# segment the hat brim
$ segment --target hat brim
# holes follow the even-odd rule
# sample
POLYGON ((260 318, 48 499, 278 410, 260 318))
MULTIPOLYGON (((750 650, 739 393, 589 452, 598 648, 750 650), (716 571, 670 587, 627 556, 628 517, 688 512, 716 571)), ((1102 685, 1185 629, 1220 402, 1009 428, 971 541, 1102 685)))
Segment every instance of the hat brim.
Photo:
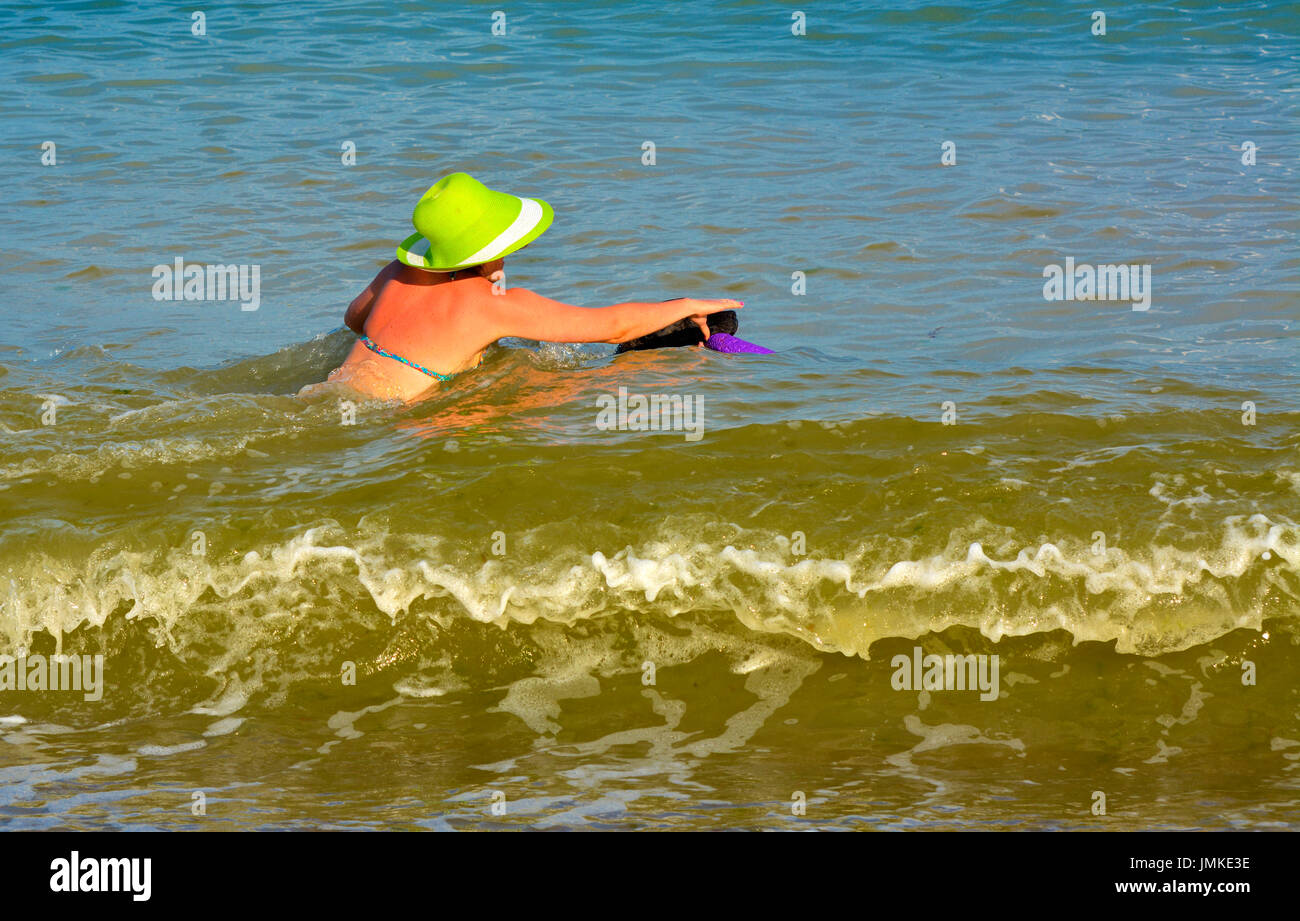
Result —
POLYGON ((418 232, 405 239, 397 248, 396 252, 398 260, 409 266, 434 271, 452 271, 494 261, 518 250, 529 244, 544 232, 551 224, 554 216, 552 207, 543 200, 520 198, 521 211, 514 221, 493 240, 477 251, 454 264, 446 265, 437 264, 431 257, 429 241, 418 232))

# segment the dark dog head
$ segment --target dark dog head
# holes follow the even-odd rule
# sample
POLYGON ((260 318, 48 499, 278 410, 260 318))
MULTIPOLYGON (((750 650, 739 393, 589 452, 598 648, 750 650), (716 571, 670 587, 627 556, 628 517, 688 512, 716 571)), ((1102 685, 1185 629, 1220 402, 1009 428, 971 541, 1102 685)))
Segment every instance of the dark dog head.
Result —
MULTIPOLYGON (((628 351, 672 347, 692 346, 703 342, 704 338, 698 326, 688 318, 684 318, 658 331, 618 345, 615 355, 628 351)), ((722 311, 708 315, 707 322, 711 333, 723 333, 734 335, 739 327, 735 311, 722 311)))

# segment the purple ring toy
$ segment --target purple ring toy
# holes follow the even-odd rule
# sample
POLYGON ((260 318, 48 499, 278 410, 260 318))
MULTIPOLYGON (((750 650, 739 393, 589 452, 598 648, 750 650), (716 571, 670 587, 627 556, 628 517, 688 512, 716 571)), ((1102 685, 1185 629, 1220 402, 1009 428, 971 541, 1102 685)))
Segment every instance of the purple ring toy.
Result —
POLYGON ((731 354, 773 354, 773 350, 768 349, 731 335, 724 333, 713 333, 704 344, 708 348, 719 352, 731 354))

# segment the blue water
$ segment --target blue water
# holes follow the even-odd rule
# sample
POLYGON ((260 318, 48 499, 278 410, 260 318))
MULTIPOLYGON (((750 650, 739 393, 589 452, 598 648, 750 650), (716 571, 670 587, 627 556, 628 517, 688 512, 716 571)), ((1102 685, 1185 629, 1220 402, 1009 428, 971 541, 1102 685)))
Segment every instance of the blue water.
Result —
MULTIPOLYGON (((1053 3, 816 4, 803 37, 791 35, 790 12, 755 3, 517 5, 507 11, 506 36, 491 35, 493 4, 228 4, 207 9, 207 36, 191 36, 189 13, 163 4, 98 2, 3 8, 0 68, 8 233, 3 257, 9 340, 35 359, 92 342, 147 368, 209 363, 267 353, 338 326, 343 308, 408 231, 411 204, 439 175, 461 168, 502 189, 551 201, 558 217, 546 237, 511 261, 510 281, 583 306, 684 294, 746 299, 743 333, 770 346, 813 350, 806 360, 919 375, 959 367, 969 372, 1096 366, 1205 384, 1239 378, 1276 399, 1295 394, 1297 293, 1296 71, 1300 17, 1294 5, 1255 3, 1114 10, 1104 37, 1091 35, 1090 5, 1053 3), (1150 312, 1132 312, 1125 303, 1044 302, 1041 269, 1070 255, 1080 262, 1151 263, 1155 290, 1150 312), (261 265, 262 307, 156 302, 150 297, 152 265, 183 259, 261 265), (58 166, 41 166, 42 141, 57 143, 58 166), (940 166, 942 142, 957 144, 957 165, 940 166), (1239 162, 1244 140, 1258 145, 1256 166, 1239 162), (807 296, 790 294, 794 271, 807 273, 807 296), (657 165, 641 165, 643 141, 656 144, 657 165), (356 143, 356 166, 341 164, 343 142, 356 143)), ((1089 389, 1108 399, 1124 386, 1110 379, 1089 389)))

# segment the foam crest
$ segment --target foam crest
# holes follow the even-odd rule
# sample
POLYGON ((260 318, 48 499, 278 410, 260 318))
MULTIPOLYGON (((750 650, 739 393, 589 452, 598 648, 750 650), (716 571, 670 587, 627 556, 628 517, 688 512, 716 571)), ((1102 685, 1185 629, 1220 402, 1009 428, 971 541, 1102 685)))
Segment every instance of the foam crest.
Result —
MULTIPOLYGON (((0 592, 0 631, 9 652, 26 648, 38 632, 59 638, 80 627, 102 628, 113 613, 149 626, 157 643, 186 656, 201 648, 208 674, 248 673, 247 663, 283 646, 294 631, 325 631, 362 618, 368 604, 394 622, 411 614, 500 624, 593 621, 616 612, 639 612, 672 617, 688 612, 728 612, 755 634, 788 634, 822 649, 865 656, 872 642, 889 636, 914 637, 960 624, 978 629, 991 640, 1064 628, 1078 640, 1114 641, 1123 652, 1152 654, 1186 648, 1242 627, 1260 629, 1266 616, 1294 617, 1300 608, 1300 534, 1294 524, 1259 514, 1225 518, 1215 543, 1192 549, 1173 545, 1091 548, 1086 543, 1043 541, 1009 555, 955 538, 943 553, 890 559, 900 542, 871 538, 842 559, 793 559, 779 535, 739 530, 749 547, 705 543, 690 529, 678 535, 666 524, 660 539, 613 553, 570 547, 538 556, 487 560, 447 539, 364 529, 350 537, 334 523, 322 523, 269 548, 221 559, 190 555, 184 547, 134 551, 100 548, 78 562, 37 550, 26 554, 20 568, 36 577, 8 580, 0 592)), ((233 686, 202 711, 222 718, 242 706, 241 689, 233 686)))

